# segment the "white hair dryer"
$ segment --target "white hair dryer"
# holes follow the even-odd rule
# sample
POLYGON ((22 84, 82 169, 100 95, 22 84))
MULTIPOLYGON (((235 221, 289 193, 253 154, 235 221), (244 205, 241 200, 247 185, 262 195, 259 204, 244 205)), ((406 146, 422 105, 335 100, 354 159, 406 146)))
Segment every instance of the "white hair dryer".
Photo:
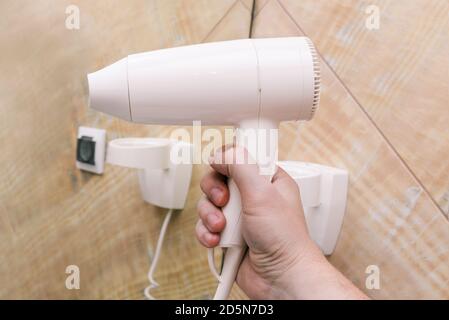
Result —
MULTIPOLYGON (((320 78, 318 61, 313 45, 309 39, 304 37, 288 37, 284 38, 248 39, 194 45, 153 51, 129 56, 103 69, 88 75, 91 108, 133 122, 152 124, 191 125, 192 121, 199 120, 206 125, 233 125, 238 127, 236 142, 245 146, 250 152, 260 146, 262 135, 264 138, 263 144, 268 147, 268 161, 263 160, 263 165, 268 165, 274 171, 277 154, 277 141, 266 139, 267 129, 277 129, 280 121, 295 120, 308 120, 312 118, 319 101, 320 78), (256 131, 256 135, 244 133, 249 130, 256 131)), ((227 248, 221 274, 216 273, 219 283, 214 299, 227 299, 246 248, 241 231, 241 201, 238 189, 233 181, 229 181, 230 201, 223 210, 227 224, 221 235, 220 247, 227 248)), ((252 157, 260 164, 262 156, 258 153, 252 157)), ((213 264, 213 255, 209 254, 209 263, 213 264)))

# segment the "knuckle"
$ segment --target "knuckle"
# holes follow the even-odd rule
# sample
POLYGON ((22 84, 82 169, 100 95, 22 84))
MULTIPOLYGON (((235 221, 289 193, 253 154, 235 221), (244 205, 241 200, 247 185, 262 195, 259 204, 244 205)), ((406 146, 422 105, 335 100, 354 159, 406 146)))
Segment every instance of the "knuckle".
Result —
POLYGON ((214 178, 214 170, 209 170, 202 178, 200 182, 200 188, 206 193, 209 188, 210 190, 211 185, 213 184, 214 178))
POLYGON ((198 201, 197 205, 197 209, 198 213, 205 213, 207 211, 208 205, 208 201, 203 197, 198 201))
POLYGON ((197 236, 199 236, 203 234, 205 230, 202 228, 204 228, 201 220, 198 220, 196 225, 195 229, 197 236))
POLYGON ((201 191, 202 190, 205 192, 207 189, 207 175, 206 175, 201 179, 200 184, 201 191))

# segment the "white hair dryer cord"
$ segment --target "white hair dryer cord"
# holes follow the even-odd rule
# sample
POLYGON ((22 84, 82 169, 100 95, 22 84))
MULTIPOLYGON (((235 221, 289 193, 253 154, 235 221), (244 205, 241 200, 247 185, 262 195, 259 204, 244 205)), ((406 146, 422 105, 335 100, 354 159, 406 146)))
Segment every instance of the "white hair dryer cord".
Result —
POLYGON ((148 278, 150 285, 144 289, 144 293, 145 297, 149 300, 156 300, 150 293, 151 290, 159 287, 159 284, 154 280, 153 276, 157 266, 159 259, 161 250, 167 229, 169 223, 174 209, 170 209, 167 213, 162 225, 153 259, 148 273, 148 278))
POLYGON ((221 274, 219 274, 216 268, 214 260, 214 248, 209 249, 208 254, 208 260, 210 269, 215 277, 217 278, 218 284, 216 292, 214 296, 214 300, 223 300, 227 299, 234 283, 243 257, 246 252, 246 245, 242 247, 233 247, 225 248, 226 250, 224 256, 221 274))

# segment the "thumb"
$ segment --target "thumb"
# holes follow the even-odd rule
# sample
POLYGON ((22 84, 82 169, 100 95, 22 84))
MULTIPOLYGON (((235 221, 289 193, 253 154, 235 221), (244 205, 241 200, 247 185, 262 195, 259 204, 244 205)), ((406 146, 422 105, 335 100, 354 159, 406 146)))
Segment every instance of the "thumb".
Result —
POLYGON ((240 191, 243 203, 247 199, 255 197, 253 195, 263 195, 267 192, 269 187, 271 187, 270 176, 260 174, 258 165, 245 148, 237 146, 223 146, 222 148, 216 151, 214 155, 208 160, 212 168, 221 174, 233 179, 240 191))

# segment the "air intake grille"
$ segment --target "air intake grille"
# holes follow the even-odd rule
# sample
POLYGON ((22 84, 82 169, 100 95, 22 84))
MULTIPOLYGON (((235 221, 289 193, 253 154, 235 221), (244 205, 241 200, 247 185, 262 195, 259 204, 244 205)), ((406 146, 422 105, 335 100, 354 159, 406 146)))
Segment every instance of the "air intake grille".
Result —
POLYGON ((314 93, 311 112, 311 118, 312 118, 319 104, 320 96, 321 77, 320 72, 320 68, 318 55, 316 51, 315 47, 312 42, 309 38, 306 38, 306 41, 309 47, 312 57, 313 61, 314 81, 314 93))

